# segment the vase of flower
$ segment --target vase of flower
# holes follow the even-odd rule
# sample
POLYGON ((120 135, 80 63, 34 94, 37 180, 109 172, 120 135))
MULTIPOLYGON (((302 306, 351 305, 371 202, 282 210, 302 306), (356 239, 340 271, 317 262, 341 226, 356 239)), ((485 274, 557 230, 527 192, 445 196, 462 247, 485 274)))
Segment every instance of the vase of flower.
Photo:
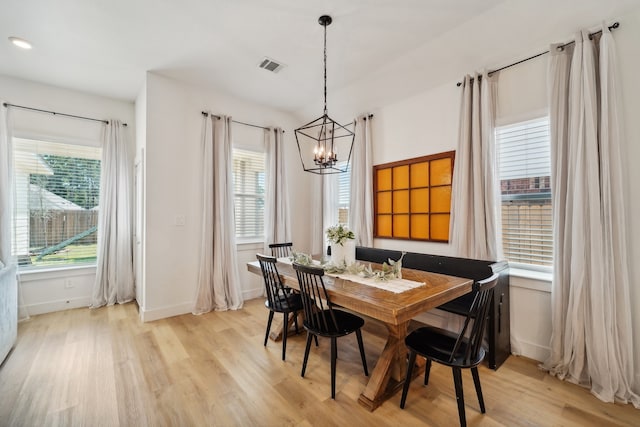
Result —
POLYGON ((355 240, 349 240, 341 244, 331 244, 331 261, 336 265, 340 265, 344 263, 347 267, 355 262, 355 240))
POLYGON ((333 264, 338 265, 344 264, 348 266, 355 263, 355 234, 345 226, 340 224, 335 226, 329 227, 326 231, 327 238, 331 246, 331 260, 333 264))

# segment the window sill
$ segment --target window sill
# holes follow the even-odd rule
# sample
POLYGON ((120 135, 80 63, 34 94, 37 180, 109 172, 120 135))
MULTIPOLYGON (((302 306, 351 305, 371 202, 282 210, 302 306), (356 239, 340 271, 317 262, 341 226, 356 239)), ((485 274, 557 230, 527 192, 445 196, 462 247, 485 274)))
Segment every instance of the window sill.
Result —
POLYGON ((545 272, 512 267, 509 269, 510 281, 510 286, 544 292, 551 292, 551 286, 553 275, 551 272, 545 272))
POLYGON ((518 277, 546 282, 551 283, 553 276, 552 272, 547 272, 510 267, 509 274, 513 277, 518 277))
POLYGON ((238 241, 237 240, 236 245, 238 249, 239 250, 259 249, 258 248, 262 249, 265 243, 261 240, 257 241, 246 240, 248 241, 238 241))
POLYGON ((18 275, 21 281, 25 282, 53 278, 64 277, 81 276, 95 274, 96 270, 96 264, 89 264, 91 265, 60 267, 53 268, 49 267, 34 268, 25 270, 19 270, 18 275))

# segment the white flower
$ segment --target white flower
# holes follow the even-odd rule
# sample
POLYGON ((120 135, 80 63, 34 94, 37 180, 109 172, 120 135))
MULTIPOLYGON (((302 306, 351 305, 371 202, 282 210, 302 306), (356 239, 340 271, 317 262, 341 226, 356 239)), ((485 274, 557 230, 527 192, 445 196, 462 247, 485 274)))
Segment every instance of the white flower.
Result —
POLYGON ((328 239, 330 243, 335 244, 343 245, 346 240, 350 240, 355 239, 354 233, 345 226, 340 224, 327 228, 326 233, 328 239))

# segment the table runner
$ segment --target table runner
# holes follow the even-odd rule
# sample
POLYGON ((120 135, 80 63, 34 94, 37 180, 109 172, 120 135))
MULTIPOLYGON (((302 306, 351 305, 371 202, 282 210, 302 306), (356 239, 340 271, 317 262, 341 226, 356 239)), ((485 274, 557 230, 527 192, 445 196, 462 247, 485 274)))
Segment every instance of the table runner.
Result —
POLYGON ((373 278, 367 278, 357 275, 345 273, 324 273, 328 276, 343 279, 388 291, 395 293, 400 293, 426 285, 424 282, 418 282, 405 279, 397 279, 381 280, 373 278))
MULTIPOLYGON (((292 265, 293 263, 292 259, 289 257, 280 257, 282 258, 277 258, 277 262, 289 265, 292 265)), ((312 260, 312 266, 317 267, 319 267, 321 263, 317 260, 312 260)))
MULTIPOLYGON (((381 280, 373 278, 368 278, 357 275, 346 273, 329 273, 325 272, 325 275, 335 278, 339 278, 389 291, 395 293, 401 293, 425 285, 425 282, 419 282, 403 279, 395 279, 381 280)), ((292 265, 293 263, 289 257, 284 257, 282 258, 278 258, 277 261, 285 264, 292 265)), ((320 262, 316 260, 313 260, 313 266, 319 266, 320 262)))

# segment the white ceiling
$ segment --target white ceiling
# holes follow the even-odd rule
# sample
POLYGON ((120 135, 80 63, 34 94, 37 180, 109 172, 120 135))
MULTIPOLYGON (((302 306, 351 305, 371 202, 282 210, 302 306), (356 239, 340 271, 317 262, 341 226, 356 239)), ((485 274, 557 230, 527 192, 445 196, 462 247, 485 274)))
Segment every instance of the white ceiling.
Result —
POLYGON ((239 97, 254 102, 297 113, 312 105, 314 110, 321 113, 323 28, 317 22, 319 15, 330 14, 334 21, 327 29, 329 110, 333 102, 369 109, 458 78, 475 70, 498 67, 545 49, 549 43, 564 40, 581 27, 595 27, 602 21, 619 20, 624 30, 624 12, 639 4, 637 0, 243 0, 0 0, 0 74, 127 100, 134 100, 143 84, 146 71, 151 71, 239 97), (257 68, 264 55, 281 62, 287 66, 276 74, 257 68), (25 38, 35 46, 30 52, 17 49, 6 40, 10 35, 25 38))

